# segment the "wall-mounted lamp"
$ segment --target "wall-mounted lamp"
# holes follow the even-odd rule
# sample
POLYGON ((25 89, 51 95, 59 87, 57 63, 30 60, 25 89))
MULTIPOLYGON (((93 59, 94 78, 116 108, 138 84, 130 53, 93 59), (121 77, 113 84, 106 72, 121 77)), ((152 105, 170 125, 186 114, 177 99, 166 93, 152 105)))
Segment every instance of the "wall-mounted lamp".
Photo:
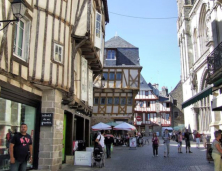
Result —
POLYGON ((13 14, 15 18, 14 20, 4 20, 0 21, 0 26, 1 24, 1 23, 5 22, 9 22, 1 29, 0 30, 1 31, 5 28, 12 22, 18 22, 22 17, 23 19, 24 13, 25 15, 26 9, 27 9, 23 0, 14 0, 11 2, 11 6, 13 14))

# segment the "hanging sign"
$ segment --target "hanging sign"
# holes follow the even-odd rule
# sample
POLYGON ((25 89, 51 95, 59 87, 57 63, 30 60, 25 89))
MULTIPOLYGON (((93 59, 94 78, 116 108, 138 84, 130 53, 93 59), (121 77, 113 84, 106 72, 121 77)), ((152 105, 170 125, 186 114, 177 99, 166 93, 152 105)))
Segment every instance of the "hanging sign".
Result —
POLYGON ((52 126, 53 124, 53 113, 41 113, 41 126, 52 126))

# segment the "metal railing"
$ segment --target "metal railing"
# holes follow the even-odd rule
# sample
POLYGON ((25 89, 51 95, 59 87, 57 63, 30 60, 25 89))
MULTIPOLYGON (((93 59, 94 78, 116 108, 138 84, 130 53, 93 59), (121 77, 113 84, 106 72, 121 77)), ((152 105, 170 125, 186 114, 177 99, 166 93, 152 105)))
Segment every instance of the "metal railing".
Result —
POLYGON ((218 70, 222 68, 222 42, 208 55, 207 59, 208 71, 208 78, 207 80, 211 79, 211 76, 215 74, 218 70))

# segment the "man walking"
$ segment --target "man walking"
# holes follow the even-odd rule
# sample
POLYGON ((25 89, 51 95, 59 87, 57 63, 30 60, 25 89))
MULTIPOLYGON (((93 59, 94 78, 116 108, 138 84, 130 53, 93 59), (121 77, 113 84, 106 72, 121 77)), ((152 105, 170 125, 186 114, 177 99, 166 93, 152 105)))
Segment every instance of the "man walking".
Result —
POLYGON ((111 158, 111 144, 114 143, 114 139, 112 134, 110 134, 109 130, 105 136, 105 142, 106 148, 107 158, 111 158))
POLYGON ((196 147, 199 148, 200 144, 200 138, 201 136, 197 130, 196 136, 195 134, 196 140, 196 147))
POLYGON ((18 133, 12 138, 9 149, 10 153, 10 171, 26 171, 27 161, 29 160, 30 163, 32 163, 32 143, 31 136, 25 132, 27 132, 27 125, 24 123, 22 123, 20 127, 20 133, 18 133), (30 155, 29 157, 29 153, 30 151, 30 155), (30 156, 30 160, 29 158, 30 156))
POLYGON ((193 153, 190 151, 190 137, 191 133, 187 131, 189 130, 187 128, 186 131, 184 135, 186 146, 186 154, 187 152, 187 148, 189 151, 189 153, 193 153))
POLYGON ((165 129, 163 136, 164 143, 163 141, 164 145, 164 157, 169 157, 169 150, 170 146, 169 148, 170 144, 170 135, 168 131, 168 129, 165 129))

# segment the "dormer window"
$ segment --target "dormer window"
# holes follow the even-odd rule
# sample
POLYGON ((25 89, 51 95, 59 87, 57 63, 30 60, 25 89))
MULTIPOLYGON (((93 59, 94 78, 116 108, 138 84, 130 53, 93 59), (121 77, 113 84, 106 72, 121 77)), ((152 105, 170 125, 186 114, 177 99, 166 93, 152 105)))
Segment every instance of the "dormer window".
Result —
POLYGON ((107 59, 110 60, 116 60, 116 50, 107 50, 107 59))

